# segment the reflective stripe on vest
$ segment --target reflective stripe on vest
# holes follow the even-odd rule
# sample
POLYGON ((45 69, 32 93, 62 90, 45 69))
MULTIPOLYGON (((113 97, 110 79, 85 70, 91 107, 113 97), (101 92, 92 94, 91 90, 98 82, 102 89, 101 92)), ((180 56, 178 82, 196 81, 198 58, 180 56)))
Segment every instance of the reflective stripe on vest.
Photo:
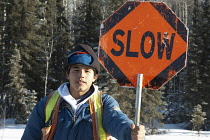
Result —
POLYGON ((102 94, 99 90, 98 92, 94 93, 89 100, 90 110, 92 120, 92 124, 93 130, 94 140, 106 140, 107 138, 106 132, 105 131, 103 127, 102 120, 103 109, 102 100, 102 94))
POLYGON ((47 123, 52 115, 51 115, 56 104, 58 100, 60 95, 59 94, 57 90, 51 95, 51 96, 47 103, 46 107, 45 108, 45 123, 47 123))

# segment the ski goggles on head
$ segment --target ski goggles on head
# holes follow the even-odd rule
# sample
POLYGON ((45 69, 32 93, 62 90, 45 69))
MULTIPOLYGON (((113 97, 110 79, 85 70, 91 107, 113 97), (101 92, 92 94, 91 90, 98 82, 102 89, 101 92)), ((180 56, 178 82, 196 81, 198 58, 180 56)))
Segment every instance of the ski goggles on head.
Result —
POLYGON ((93 57, 86 52, 82 51, 77 51, 75 52, 74 52, 68 55, 67 58, 67 63, 72 65, 73 64, 81 64, 88 65, 88 66, 92 64, 93 62, 93 57))

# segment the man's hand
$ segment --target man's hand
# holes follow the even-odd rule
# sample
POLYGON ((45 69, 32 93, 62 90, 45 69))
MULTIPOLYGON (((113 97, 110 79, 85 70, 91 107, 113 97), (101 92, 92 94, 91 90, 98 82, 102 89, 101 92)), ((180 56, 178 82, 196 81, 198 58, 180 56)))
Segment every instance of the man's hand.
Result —
POLYGON ((132 140, 144 140, 145 136, 145 131, 146 133, 145 128, 143 125, 135 126, 135 124, 132 124, 130 125, 131 129, 131 136, 132 140))

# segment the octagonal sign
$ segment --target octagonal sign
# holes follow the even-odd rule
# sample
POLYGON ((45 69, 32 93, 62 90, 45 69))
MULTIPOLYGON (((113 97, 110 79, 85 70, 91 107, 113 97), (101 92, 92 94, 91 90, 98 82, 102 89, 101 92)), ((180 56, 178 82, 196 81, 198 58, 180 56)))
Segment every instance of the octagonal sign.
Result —
POLYGON ((105 68, 117 82, 121 86, 136 87, 137 81, 137 74, 143 74, 143 88, 158 89, 170 79, 177 74, 180 70, 186 66, 187 47, 188 39, 188 29, 172 11, 168 7, 165 3, 157 2, 128 1, 123 5, 114 13, 101 24, 99 47, 99 58, 101 63, 105 68))

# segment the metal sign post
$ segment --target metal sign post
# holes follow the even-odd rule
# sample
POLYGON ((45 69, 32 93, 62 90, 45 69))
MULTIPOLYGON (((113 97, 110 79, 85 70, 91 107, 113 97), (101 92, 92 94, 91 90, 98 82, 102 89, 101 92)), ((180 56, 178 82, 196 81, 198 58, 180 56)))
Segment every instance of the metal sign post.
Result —
POLYGON ((135 110, 136 108, 135 113, 135 118, 134 122, 136 126, 139 126, 140 124, 140 116, 141 102, 142 89, 143 81, 143 74, 138 74, 137 77, 137 82, 136 91, 136 95, 135 110))

